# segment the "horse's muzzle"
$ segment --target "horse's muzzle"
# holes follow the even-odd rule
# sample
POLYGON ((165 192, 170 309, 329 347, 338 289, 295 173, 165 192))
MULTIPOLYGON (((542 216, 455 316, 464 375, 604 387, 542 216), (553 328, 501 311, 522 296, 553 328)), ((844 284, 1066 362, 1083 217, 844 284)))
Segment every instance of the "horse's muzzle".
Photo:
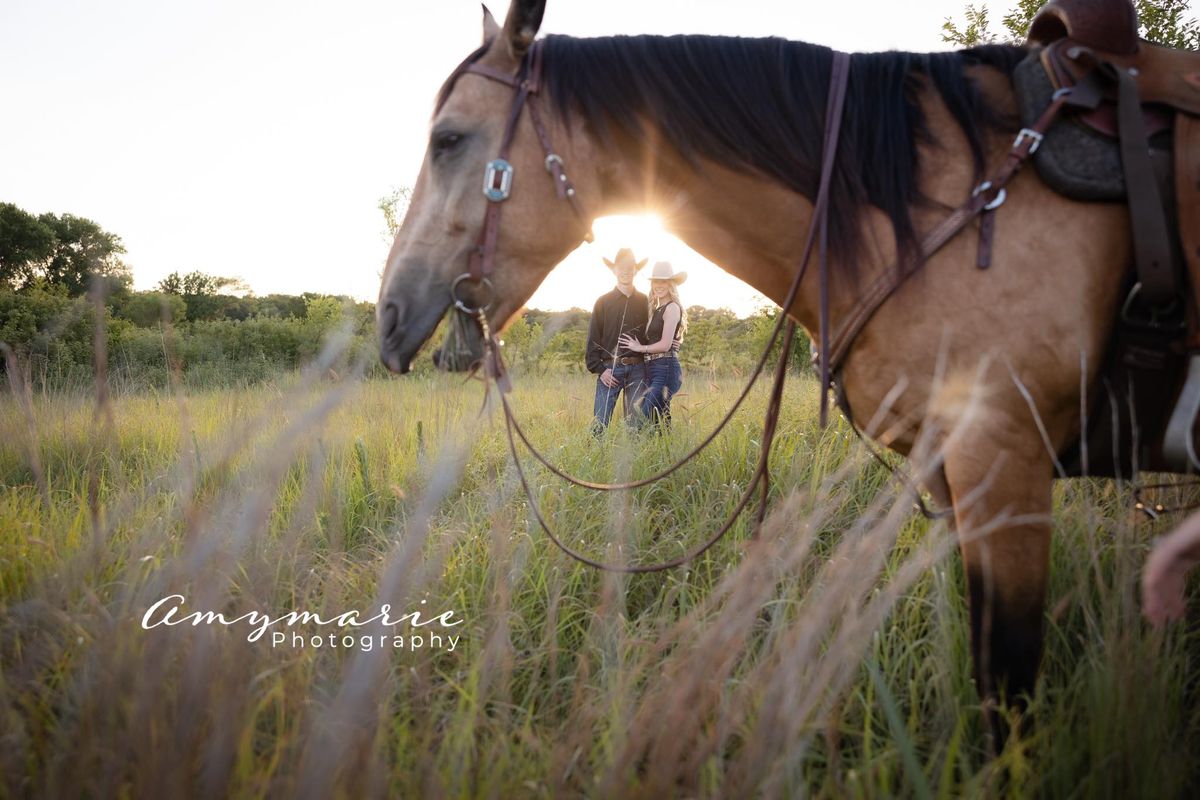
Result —
POLYGON ((403 375, 411 371, 413 360, 420 348, 432 335, 445 309, 445 305, 438 307, 432 304, 414 304, 390 298, 380 300, 377 317, 377 324, 381 361, 389 370, 403 375))
MULTIPOLYGON (((381 299, 377 314, 377 324, 381 361, 392 372, 403 374, 410 372, 418 351, 434 334, 449 303, 408 302, 408 298, 402 296, 395 299, 381 299)), ((467 315, 452 311, 446 327, 445 339, 432 355, 434 365, 441 370, 462 371, 469 369, 482 358, 484 347, 477 321, 467 315)))

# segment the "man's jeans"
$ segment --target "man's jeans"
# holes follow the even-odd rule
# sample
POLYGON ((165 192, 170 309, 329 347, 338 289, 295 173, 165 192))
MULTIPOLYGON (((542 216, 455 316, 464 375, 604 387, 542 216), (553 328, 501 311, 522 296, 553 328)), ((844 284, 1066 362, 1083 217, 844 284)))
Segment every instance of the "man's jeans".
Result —
POLYGON ((617 364, 613 369, 613 377, 616 383, 614 387, 605 386, 597 375, 594 402, 594 417, 593 430, 598 434, 609 424, 619 395, 624 391, 624 414, 628 421, 638 412, 639 404, 645 389, 645 363, 627 365, 617 364))

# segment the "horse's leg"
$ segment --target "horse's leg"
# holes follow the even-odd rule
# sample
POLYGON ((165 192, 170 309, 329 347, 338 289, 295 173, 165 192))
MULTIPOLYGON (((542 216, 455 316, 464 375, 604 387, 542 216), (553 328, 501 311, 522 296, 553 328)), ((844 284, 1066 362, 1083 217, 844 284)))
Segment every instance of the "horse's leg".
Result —
POLYGON ((1043 645, 1043 615, 1049 564, 1052 466, 1040 442, 1027 436, 1028 427, 989 420, 991 424, 979 426, 946 446, 944 471, 952 496, 967 581, 973 658, 978 691, 985 705, 993 734, 1004 740, 1005 730, 994 704, 1003 697, 1020 709, 1034 689, 1043 645))

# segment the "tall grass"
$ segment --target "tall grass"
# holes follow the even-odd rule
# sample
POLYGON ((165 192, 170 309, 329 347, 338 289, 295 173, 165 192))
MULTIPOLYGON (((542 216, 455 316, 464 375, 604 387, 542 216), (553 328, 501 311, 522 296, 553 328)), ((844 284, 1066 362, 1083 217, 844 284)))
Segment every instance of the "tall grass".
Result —
MULTIPOLYGON (((970 666, 962 574, 951 535, 922 518, 840 422, 818 430, 812 381, 791 380, 772 462, 772 513, 756 537, 746 520, 696 563, 661 574, 616 577, 578 565, 551 547, 534 522, 507 454, 502 422, 475 382, 438 374, 399 380, 357 380, 348 370, 314 370, 244 389, 141 391, 118 396, 102 414, 80 393, 0 396, 0 782, 10 796, 794 796, 1184 796, 1198 787, 1197 630, 1192 622, 1161 635, 1141 623, 1135 589, 1146 544, 1162 528, 1132 515, 1128 488, 1090 480, 1059 483, 1043 675, 1029 711, 1036 724, 995 755, 987 753, 970 666), (245 626, 140 627, 148 606, 174 592, 187 596, 184 610, 342 613, 351 609, 451 609, 463 620, 456 648, 297 648, 247 641, 245 626)), ((539 505, 570 544, 609 560, 647 562, 678 556, 718 526, 752 477, 766 387, 711 449, 659 485, 610 496, 571 489, 528 464, 539 505)), ((714 425, 739 389, 735 380, 690 373, 669 434, 631 432, 618 424, 598 440, 589 433, 592 384, 582 376, 519 374, 513 402, 538 446, 569 471, 597 480, 645 475, 686 452, 714 425)), ((330 631, 309 623, 294 628, 311 636, 330 631)))

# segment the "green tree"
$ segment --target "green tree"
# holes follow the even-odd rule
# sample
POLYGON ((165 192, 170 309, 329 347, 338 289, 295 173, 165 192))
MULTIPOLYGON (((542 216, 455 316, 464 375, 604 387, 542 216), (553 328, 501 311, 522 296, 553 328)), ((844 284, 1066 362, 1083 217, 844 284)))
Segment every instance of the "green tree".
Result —
POLYGON ((731 346, 731 332, 738 322, 735 315, 727 309, 709 309, 699 306, 690 306, 688 310, 688 329, 684 338, 684 344, 680 352, 680 358, 686 367, 701 368, 715 370, 728 364, 733 360, 731 346))
POLYGON ((271 294, 261 297, 249 298, 251 316, 259 316, 285 318, 292 317, 299 319, 304 317, 306 312, 305 298, 293 295, 271 294))
POLYGON ((226 290, 245 292, 249 290, 244 282, 237 278, 217 276, 199 271, 193 271, 183 276, 174 271, 159 282, 157 290, 162 293, 182 297, 186 305, 188 320, 207 320, 225 318, 243 318, 249 314, 249 305, 241 303, 239 297, 222 292, 226 290))
POLYGON ((1147 0, 1138 0, 1137 5, 1141 35, 1149 41, 1181 49, 1200 50, 1200 22, 1193 15, 1190 19, 1186 16, 1189 9, 1189 0, 1161 0, 1154 2, 1147 0))
MULTIPOLYGON (((1016 44, 1025 41, 1032 19, 1047 0, 1018 0, 1016 7, 1003 18, 1004 33, 995 33, 989 27, 987 4, 967 4, 962 22, 957 22, 947 17, 942 26, 942 38, 945 42, 965 47, 1002 42, 1016 44)), ((1135 0, 1139 21, 1139 32, 1142 37, 1151 42, 1181 49, 1200 49, 1200 24, 1195 17, 1188 15, 1190 0, 1135 0)))
POLYGON ((963 47, 972 47, 995 42, 997 37, 989 28, 987 5, 968 5, 964 11, 965 20, 961 23, 957 23, 948 17, 944 20, 942 27, 942 41, 963 47))
POLYGON ((54 231, 33 215, 10 203, 0 203, 0 286, 19 288, 29 284, 35 277, 38 266, 46 262, 52 253, 55 241, 54 231))
MULTIPOLYGON (((83 296, 70 297, 65 285, 38 277, 19 292, 0 288, 0 340, 14 349, 20 359, 27 362, 35 374, 44 373, 46 369, 65 370, 81 376, 92 374, 93 345, 96 327, 96 305, 83 296)), ((111 309, 106 306, 102 311, 110 355, 120 349, 133 326, 127 321, 114 318, 111 309)))
POLYGON ((394 239, 402 223, 411 199, 412 191, 409 187, 394 188, 391 193, 378 201, 378 207, 384 217, 386 229, 385 239, 389 242, 394 239))
POLYGON ((0 204, 0 283, 20 290, 28 288, 38 278, 65 288, 70 296, 82 295, 90 289, 94 279, 101 279, 108 294, 127 292, 133 280, 129 268, 119 257, 126 252, 120 237, 104 230, 92 220, 70 214, 45 213, 35 217, 12 204, 0 204))
POLYGON ((158 291, 182 296, 195 295, 216 295, 226 288, 243 291, 247 288, 244 282, 237 278, 217 276, 199 271, 194 271, 182 276, 177 272, 173 272, 161 280, 158 285, 158 291))
POLYGON ((132 282, 131 269, 118 257, 126 252, 120 237, 104 230, 92 220, 69 214, 58 215, 46 213, 39 216, 39 221, 53 232, 55 240, 50 256, 43 263, 39 271, 50 282, 64 286, 72 297, 83 294, 90 289, 94 278, 105 282, 108 294, 128 289, 132 282))
POLYGON ((307 299, 305 319, 318 330, 326 332, 336 327, 343 317, 343 303, 338 298, 329 296, 315 296, 307 299))
POLYGON ((510 366, 518 365, 526 367, 536 362, 541 354, 546 338, 541 324, 530 320, 529 315, 522 315, 503 331, 504 357, 510 366))
POLYGON ((175 324, 185 321, 187 308, 184 299, 177 295, 160 292, 135 292, 116 310, 119 316, 132 322, 139 327, 153 327, 165 319, 175 324))

